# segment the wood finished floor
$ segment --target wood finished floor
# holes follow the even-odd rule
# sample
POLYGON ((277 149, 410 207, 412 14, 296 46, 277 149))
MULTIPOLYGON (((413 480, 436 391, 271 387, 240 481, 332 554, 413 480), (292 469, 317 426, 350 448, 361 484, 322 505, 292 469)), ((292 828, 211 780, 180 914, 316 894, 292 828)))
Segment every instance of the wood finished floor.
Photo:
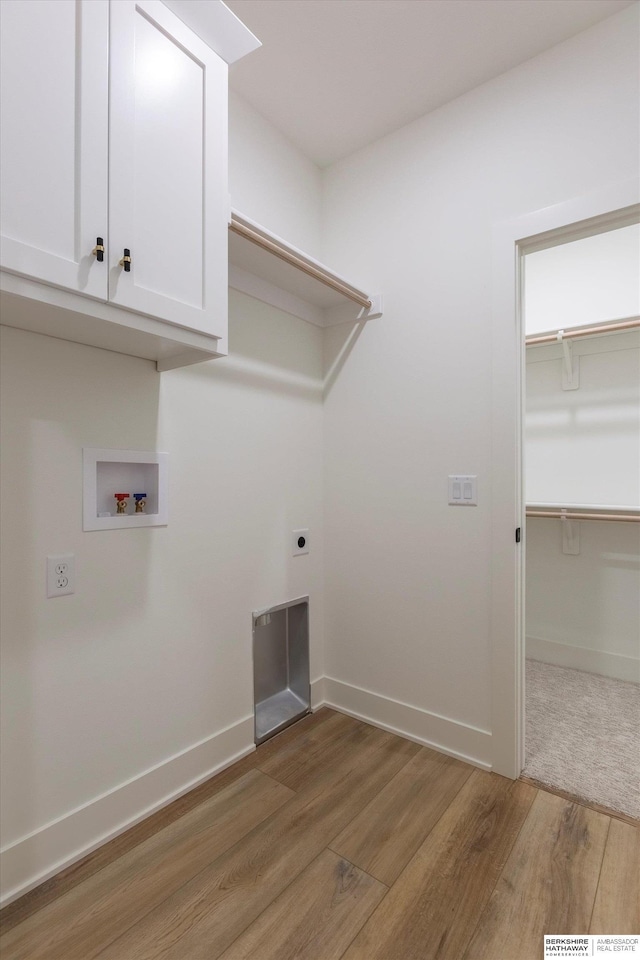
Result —
POLYGON ((325 708, 260 747, 257 751, 4 910, 0 943, 1 960, 295 960, 538 960, 544 933, 638 934, 640 930, 640 828, 518 781, 512 783, 325 708))

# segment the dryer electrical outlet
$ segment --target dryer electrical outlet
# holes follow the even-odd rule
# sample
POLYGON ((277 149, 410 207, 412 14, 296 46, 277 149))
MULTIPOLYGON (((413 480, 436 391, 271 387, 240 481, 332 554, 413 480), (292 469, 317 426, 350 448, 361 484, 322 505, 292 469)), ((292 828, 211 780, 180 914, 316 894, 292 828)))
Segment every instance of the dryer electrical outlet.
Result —
POLYGON ((292 533, 292 555, 296 556, 310 553, 309 552, 309 528, 294 530, 292 533))

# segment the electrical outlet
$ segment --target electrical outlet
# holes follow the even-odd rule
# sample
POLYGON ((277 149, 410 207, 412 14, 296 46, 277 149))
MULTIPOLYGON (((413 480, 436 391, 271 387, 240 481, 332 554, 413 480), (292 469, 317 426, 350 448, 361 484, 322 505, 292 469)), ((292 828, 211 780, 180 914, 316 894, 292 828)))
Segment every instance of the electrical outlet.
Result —
POLYGON ((292 555, 296 556, 310 553, 309 552, 309 528, 297 530, 292 531, 292 555))
POLYGON ((53 555, 47 557, 47 597, 50 598, 73 594, 75 591, 75 558, 73 554, 66 554, 64 555, 53 555))

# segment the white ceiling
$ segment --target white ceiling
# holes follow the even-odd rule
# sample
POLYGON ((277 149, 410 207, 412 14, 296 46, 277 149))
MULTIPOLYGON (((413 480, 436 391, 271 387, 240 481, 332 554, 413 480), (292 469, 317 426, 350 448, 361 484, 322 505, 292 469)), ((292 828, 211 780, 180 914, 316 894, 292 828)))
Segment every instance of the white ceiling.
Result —
POLYGON ((262 42, 263 46, 230 67, 230 85, 321 167, 343 157, 630 5, 635 0, 225 0, 226 4, 262 42))

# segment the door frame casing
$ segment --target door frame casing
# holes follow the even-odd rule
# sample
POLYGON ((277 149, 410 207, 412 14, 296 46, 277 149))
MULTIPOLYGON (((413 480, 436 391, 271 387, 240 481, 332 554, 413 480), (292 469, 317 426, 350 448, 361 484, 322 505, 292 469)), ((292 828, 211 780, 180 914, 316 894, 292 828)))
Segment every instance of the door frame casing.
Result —
POLYGON ((609 230, 634 221, 640 201, 640 177, 612 184, 597 192, 528 213, 515 219, 494 224, 492 243, 492 320, 491 581, 490 609, 492 712, 492 770, 515 780, 524 767, 524 535, 517 544, 514 531, 525 528, 523 451, 524 375, 524 337, 522 327, 523 256, 528 253, 609 230))

